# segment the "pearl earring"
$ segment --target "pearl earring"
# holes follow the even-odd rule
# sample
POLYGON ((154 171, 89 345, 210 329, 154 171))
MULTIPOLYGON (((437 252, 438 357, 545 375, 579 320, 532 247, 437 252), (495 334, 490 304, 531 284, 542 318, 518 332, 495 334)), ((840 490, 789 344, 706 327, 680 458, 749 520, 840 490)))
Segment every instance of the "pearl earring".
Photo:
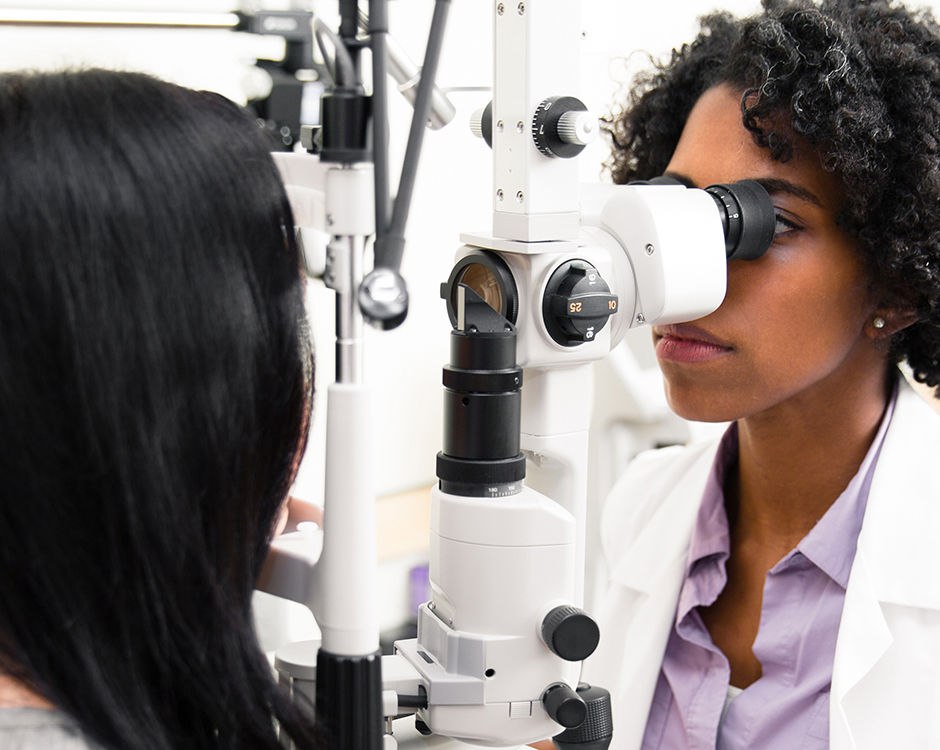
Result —
POLYGON ((876 316, 873 320, 873 327, 877 329, 881 329, 885 327, 886 323, 885 319, 880 316, 876 316))

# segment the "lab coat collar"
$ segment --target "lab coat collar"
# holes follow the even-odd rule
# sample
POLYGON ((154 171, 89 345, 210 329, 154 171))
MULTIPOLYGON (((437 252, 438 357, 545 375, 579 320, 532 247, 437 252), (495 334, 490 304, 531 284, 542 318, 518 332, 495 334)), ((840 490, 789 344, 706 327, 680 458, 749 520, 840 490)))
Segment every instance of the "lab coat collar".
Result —
MULTIPOLYGON (((879 601, 940 610, 940 586, 923 586, 926 572, 940 570, 940 545, 936 545, 936 531, 940 526, 940 472, 936 471, 940 442, 940 418, 902 378, 895 409, 873 477, 865 519, 859 537, 852 577, 879 601)), ((625 510, 615 511, 604 518, 605 529, 642 528, 642 533, 621 549, 622 539, 606 539, 607 557, 614 563, 610 577, 619 584, 646 593, 654 592, 662 575, 674 572, 677 561, 684 562, 702 494, 719 441, 713 440, 694 446, 662 463, 669 477, 645 474, 643 479, 664 485, 655 494, 662 498, 647 519, 630 521, 625 510)))
MULTIPOLYGON (((624 541, 616 539, 608 540, 606 553, 609 560, 615 561, 611 571, 612 580, 631 589, 648 594, 657 593, 662 590, 664 578, 670 581, 683 574, 691 536, 705 484, 713 462, 718 441, 712 440, 692 447, 681 453, 677 453, 674 461, 664 460, 664 471, 645 475, 646 480, 664 485, 657 494, 663 500, 653 506, 651 517, 640 523, 619 518, 605 517, 604 524, 607 529, 642 528, 640 535, 629 541, 626 547, 617 547, 624 541)), ((665 458, 666 450, 657 452, 665 458)), ((642 488, 644 495, 649 488, 642 488)))

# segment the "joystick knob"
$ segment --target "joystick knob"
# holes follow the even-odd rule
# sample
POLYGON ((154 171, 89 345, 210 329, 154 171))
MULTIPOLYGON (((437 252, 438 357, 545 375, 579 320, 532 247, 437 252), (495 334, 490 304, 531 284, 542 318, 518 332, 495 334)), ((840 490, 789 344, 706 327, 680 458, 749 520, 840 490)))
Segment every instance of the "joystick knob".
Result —
POLYGON ((543 705, 550 718, 562 726, 569 729, 577 727, 583 723, 587 714, 587 707, 583 699, 565 683, 558 683, 549 687, 543 695, 542 700, 543 705))

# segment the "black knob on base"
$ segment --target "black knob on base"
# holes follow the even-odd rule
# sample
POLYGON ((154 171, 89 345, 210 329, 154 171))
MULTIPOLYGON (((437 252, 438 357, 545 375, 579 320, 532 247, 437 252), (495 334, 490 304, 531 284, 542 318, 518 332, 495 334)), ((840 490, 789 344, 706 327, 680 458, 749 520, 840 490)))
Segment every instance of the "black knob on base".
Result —
POLYGON ((587 711, 584 701, 567 685, 560 682, 548 688, 542 697, 542 703, 550 718, 562 726, 570 728, 579 726, 585 719, 587 711))

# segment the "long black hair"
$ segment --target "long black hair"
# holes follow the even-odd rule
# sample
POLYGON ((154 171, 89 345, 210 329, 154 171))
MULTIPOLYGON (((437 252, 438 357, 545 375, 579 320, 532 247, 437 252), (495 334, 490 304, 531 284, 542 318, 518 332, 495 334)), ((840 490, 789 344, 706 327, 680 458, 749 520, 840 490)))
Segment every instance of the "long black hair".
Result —
POLYGON ((704 17, 696 40, 674 51, 669 59, 640 77, 627 103, 609 118, 606 126, 614 145, 610 166, 615 183, 660 175, 672 155, 692 106, 707 87, 726 82, 742 89, 742 121, 773 159, 787 160, 791 147, 785 131, 774 127, 783 120, 816 148, 824 166, 840 178, 847 194, 838 221, 855 240, 875 288, 887 301, 913 306, 919 321, 891 337, 891 360, 907 359, 915 378, 940 390, 940 89, 940 29, 929 11, 915 11, 889 0, 763 0, 764 12, 743 20, 721 12, 704 17))
POLYGON ((75 719, 90 738, 109 748, 277 748, 275 722, 303 748, 316 745, 307 712, 279 690, 253 631, 250 605, 253 586, 305 440, 312 382, 300 267, 289 205, 262 135, 241 109, 219 95, 189 90, 141 75, 96 71, 0 75, 0 431, 0 667, 75 719))

